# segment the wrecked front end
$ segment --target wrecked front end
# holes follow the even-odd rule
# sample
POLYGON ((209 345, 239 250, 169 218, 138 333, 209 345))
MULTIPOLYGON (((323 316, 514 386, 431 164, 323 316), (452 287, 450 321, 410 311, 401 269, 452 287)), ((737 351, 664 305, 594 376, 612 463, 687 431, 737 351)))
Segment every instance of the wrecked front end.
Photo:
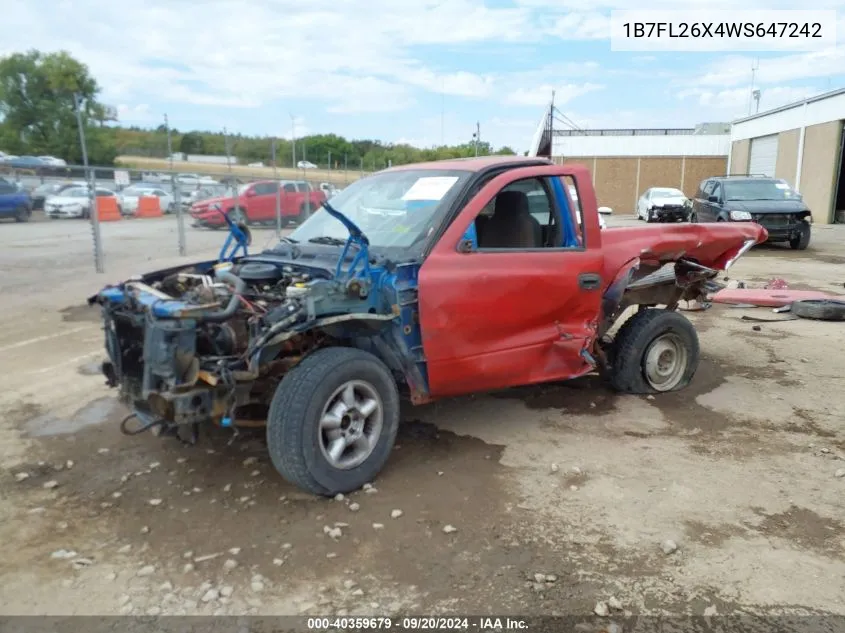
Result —
POLYGON ((152 428, 195 440, 199 424, 209 423, 232 428, 264 425, 275 388, 287 371, 313 350, 328 345, 371 347, 412 389, 425 390, 419 374, 415 370, 408 351, 418 327, 412 318, 418 265, 408 264, 368 268, 365 275, 338 275, 326 261, 312 257, 306 267, 283 255, 268 252, 224 263, 207 262, 155 272, 104 289, 87 301, 101 306, 108 359, 102 366, 109 385, 119 389, 120 398, 138 420, 123 427, 130 435, 152 428))

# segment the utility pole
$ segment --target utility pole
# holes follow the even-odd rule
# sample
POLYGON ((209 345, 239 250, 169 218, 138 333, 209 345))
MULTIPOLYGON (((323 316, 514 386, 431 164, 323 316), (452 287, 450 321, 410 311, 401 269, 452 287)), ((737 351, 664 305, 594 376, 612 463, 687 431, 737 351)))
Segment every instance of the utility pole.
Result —
POLYGON ((102 246, 96 197, 95 182, 88 163, 87 147, 85 138, 81 108, 80 98, 78 94, 74 92, 74 101, 84 169, 88 186, 88 195, 89 215, 91 221, 96 273, 104 273, 102 246))
POLYGON ((274 137, 271 142, 271 157, 273 165, 273 171, 276 191, 275 202, 276 227, 277 233, 277 237, 281 237, 282 222, 281 217, 281 184, 278 177, 276 154, 276 140, 274 137))
POLYGON ((748 115, 750 116, 752 113, 752 106, 754 99, 755 86, 756 72, 759 68, 759 58, 755 58, 754 62, 752 62, 751 75, 751 83, 749 99, 748 108, 748 115))
MULTIPOLYGON (((230 174, 232 174, 232 155, 230 142, 226 127, 224 127, 223 130, 225 151, 226 149, 227 162, 230 174)), ((232 196, 237 202, 238 196, 238 187, 234 177, 230 179, 232 190, 232 196)))
POLYGON ((554 119, 555 107, 554 103, 555 97, 555 92, 553 89, 550 106, 548 127, 549 131, 549 154, 548 158, 553 161, 553 153, 554 135, 553 131, 554 127, 554 119))
POLYGON ((184 220, 182 212, 181 195, 181 190, 177 181, 173 165, 173 157, 171 133, 167 114, 165 112, 164 117, 164 122, 166 130, 167 140, 167 147, 171 177, 171 189, 173 193, 174 204, 176 208, 177 218, 178 246, 178 251, 180 256, 186 255, 185 233, 184 220))
POLYGON ((475 143, 475 156, 478 157, 480 138, 480 122, 477 122, 476 127, 476 131, 473 136, 475 143))
POLYGON ((291 133, 292 155, 292 168, 296 169, 296 148, 295 125, 295 118, 293 114, 290 114, 291 122, 291 133))
POLYGON ((441 80, 441 144, 440 142, 441 147, 445 145, 445 78, 441 80))

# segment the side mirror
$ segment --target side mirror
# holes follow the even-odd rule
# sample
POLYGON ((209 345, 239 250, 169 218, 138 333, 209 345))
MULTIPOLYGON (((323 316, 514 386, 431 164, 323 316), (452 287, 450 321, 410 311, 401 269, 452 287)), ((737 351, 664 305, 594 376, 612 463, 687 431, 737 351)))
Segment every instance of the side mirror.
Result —
POLYGON ((463 253, 471 253, 474 249, 472 240, 468 239, 464 239, 459 243, 458 248, 458 252, 463 253))
POLYGON ((710 195, 709 197, 708 195, 708 202, 714 203, 718 203, 719 201, 719 197, 714 195, 710 195))
POLYGON ((245 192, 245 195, 248 197, 252 197, 256 195, 255 191, 251 189, 245 192))
POLYGON ((603 206, 598 208, 598 213, 602 215, 612 215, 613 211, 610 207, 603 206))

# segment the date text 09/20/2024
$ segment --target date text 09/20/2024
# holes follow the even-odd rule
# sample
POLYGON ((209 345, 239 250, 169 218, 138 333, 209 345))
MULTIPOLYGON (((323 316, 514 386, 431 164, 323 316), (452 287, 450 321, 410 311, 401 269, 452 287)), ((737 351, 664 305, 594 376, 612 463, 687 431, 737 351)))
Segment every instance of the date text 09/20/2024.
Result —
POLYGON ((375 630, 438 631, 487 631, 524 630, 528 629, 528 624, 524 619, 507 617, 477 617, 473 618, 459 617, 429 617, 422 616, 418 617, 389 618, 385 617, 321 617, 307 618, 307 629, 317 631, 323 630, 330 631, 338 631, 349 630, 354 631, 375 630))

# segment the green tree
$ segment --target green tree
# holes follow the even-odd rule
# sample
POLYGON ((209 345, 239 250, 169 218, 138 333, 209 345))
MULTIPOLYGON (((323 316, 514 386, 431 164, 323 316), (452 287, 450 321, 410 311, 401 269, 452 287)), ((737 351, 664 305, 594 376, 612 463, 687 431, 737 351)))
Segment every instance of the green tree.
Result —
POLYGON ((188 132, 182 136, 179 145, 179 151, 186 154, 205 154, 205 140, 202 134, 198 132, 188 132))
POLYGON ((17 153, 40 155, 48 154, 63 158, 69 162, 80 163, 82 154, 79 142, 74 96, 79 94, 83 124, 86 135, 90 163, 103 165, 112 164, 116 155, 113 136, 102 125, 105 115, 103 106, 96 100, 100 89, 87 67, 65 52, 48 53, 33 50, 23 53, 16 53, 0 58, 0 136, 7 150, 17 153))

